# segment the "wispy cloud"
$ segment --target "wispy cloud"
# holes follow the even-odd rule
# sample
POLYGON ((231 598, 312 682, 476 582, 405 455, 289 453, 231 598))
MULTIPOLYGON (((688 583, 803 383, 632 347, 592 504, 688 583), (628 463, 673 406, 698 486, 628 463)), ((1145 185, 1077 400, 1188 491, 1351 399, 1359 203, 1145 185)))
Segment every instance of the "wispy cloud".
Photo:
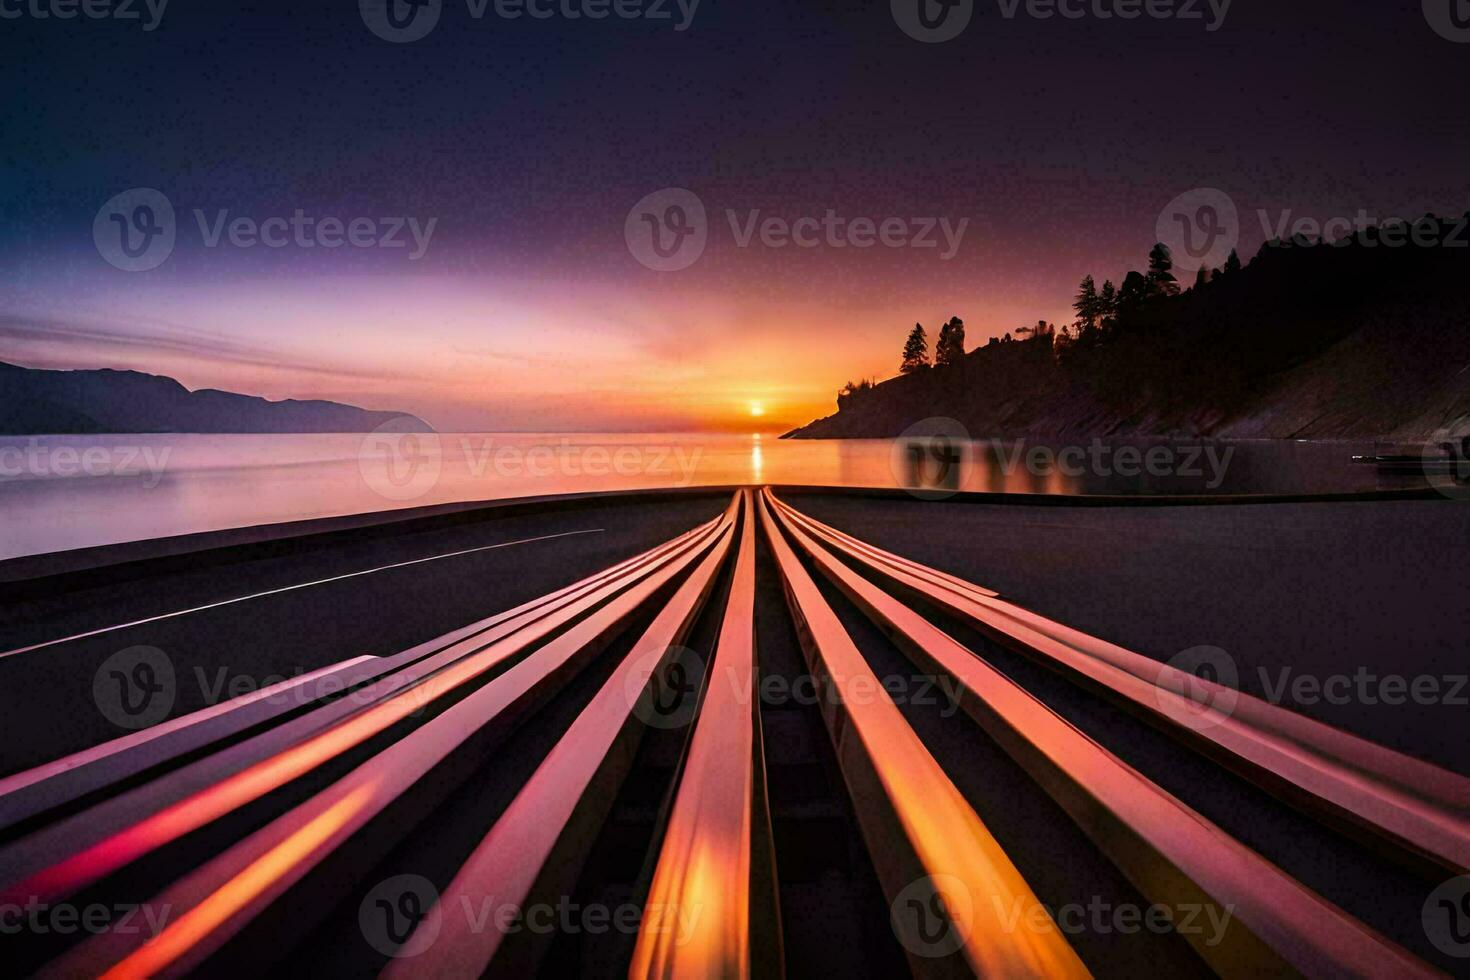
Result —
POLYGON ((0 341, 6 342, 6 357, 30 358, 35 366, 82 368, 104 367, 109 356, 121 353, 138 354, 165 353, 206 362, 218 362, 353 381, 405 380, 403 371, 390 372, 342 366, 327 366, 284 355, 278 351, 152 318, 120 315, 105 322, 86 322, 81 320, 13 313, 0 313, 0 341), (47 363, 35 365, 37 357, 47 363))

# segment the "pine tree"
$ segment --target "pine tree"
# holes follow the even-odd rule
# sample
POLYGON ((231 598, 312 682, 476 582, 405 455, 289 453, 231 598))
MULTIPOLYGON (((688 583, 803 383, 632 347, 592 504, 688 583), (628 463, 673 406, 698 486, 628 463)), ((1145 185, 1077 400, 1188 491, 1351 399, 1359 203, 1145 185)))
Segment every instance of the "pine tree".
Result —
POLYGON ((1080 283, 1079 291, 1072 305, 1077 314, 1076 324, 1083 328, 1090 328, 1094 326, 1099 318, 1099 299, 1094 279, 1089 273, 1080 283))
POLYGON ((903 349, 903 359, 900 371, 906 374, 923 370, 930 366, 928 343, 926 333, 921 324, 916 323, 913 329, 910 333, 903 349))
POLYGON ((1148 291, 1150 296, 1172 296, 1178 294, 1180 288, 1172 271, 1173 267, 1172 255, 1168 247, 1160 242, 1154 246, 1149 255, 1149 266, 1147 275, 1148 291))
POLYGON ((952 317, 941 329, 935 348, 935 366, 946 366, 960 363, 964 357, 965 347, 964 323, 959 317, 952 317))
POLYGON ((1101 326, 1105 329, 1111 329, 1115 324, 1118 308, 1118 295, 1115 287, 1111 280, 1105 280, 1098 298, 1098 306, 1101 326))
POLYGON ((1242 267, 1237 251, 1232 249, 1224 267, 1224 275, 1232 275, 1240 271, 1242 267))
POLYGON ((1209 276, 1207 267, 1201 266, 1197 272, 1193 289, 1198 289, 1209 283, 1209 276))

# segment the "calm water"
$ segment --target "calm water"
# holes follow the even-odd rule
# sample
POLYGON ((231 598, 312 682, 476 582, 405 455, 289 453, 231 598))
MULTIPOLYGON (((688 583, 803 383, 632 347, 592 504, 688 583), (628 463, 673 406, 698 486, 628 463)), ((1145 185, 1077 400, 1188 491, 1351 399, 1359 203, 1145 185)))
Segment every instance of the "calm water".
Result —
POLYGON ((1313 491, 1405 485, 1348 461, 1371 446, 1285 443, 1079 443, 1071 447, 1033 443, 900 443, 890 440, 790 441, 748 435, 446 434, 419 436, 376 433, 293 435, 155 435, 0 437, 0 558, 200 531, 448 502, 580 491, 772 482, 850 486, 930 486, 1040 494, 1313 491))

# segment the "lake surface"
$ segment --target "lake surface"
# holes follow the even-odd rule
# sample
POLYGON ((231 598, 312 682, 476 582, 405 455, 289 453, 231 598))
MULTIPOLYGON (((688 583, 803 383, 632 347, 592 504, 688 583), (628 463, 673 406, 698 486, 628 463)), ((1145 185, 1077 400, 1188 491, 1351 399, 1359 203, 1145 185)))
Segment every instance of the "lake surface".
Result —
POLYGON ((1043 494, 1133 494, 1353 490, 1414 485, 1415 477, 1389 477, 1350 462, 1351 455, 1375 448, 1335 443, 1077 441, 1073 444, 939 440, 782 441, 773 436, 686 434, 373 434, 251 435, 136 435, 0 437, 0 559, 160 536, 459 501, 616 489, 771 483, 915 488, 916 496, 940 496, 954 489, 1043 494))

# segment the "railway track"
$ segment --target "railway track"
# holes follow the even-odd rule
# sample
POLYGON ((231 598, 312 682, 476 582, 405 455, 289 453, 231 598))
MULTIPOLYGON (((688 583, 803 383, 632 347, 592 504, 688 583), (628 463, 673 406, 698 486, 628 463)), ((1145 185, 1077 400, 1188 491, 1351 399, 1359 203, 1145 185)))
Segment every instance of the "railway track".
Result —
POLYGON ((62 977, 259 973, 382 975, 804 976, 812 973, 1019 976, 1137 975, 1143 968, 1195 975, 1434 976, 1457 962, 1405 927, 1398 900, 1470 870, 1470 780, 1054 622, 981 586, 881 549, 810 517, 767 490, 741 490, 718 517, 580 581, 390 657, 358 658, 0 780, 0 908, 16 910, 0 941, 15 972, 62 977), (1294 872, 1293 855, 1245 838, 1241 814, 1310 832, 1384 888, 1377 906, 1294 872), (1160 759, 1223 787, 1233 811, 1161 784, 1160 759), (56 928, 55 910, 100 910, 97 928, 56 928), (131 908, 130 929, 104 917, 131 908))

